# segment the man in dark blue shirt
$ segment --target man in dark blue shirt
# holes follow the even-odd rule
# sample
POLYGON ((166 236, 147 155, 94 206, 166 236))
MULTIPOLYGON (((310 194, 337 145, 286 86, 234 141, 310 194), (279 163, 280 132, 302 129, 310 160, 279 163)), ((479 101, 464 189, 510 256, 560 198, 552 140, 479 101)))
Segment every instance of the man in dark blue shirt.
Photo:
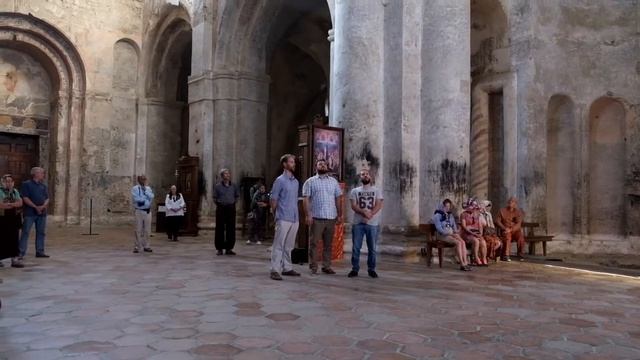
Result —
POLYGON ((45 244, 46 218, 49 199, 47 186, 44 181, 45 179, 45 172, 43 168, 35 167, 31 169, 32 179, 22 183, 20 191, 24 205, 24 222, 19 246, 20 254, 20 258, 24 257, 27 251, 29 236, 32 227, 35 223, 36 229, 36 257, 45 258, 49 257, 45 252, 45 244))
POLYGON ((233 249, 235 244, 236 208, 236 203, 240 195, 238 187, 231 182, 231 175, 228 169, 222 169, 220 172, 221 181, 213 187, 213 199, 216 205, 216 217, 215 240, 215 246, 217 250, 217 255, 222 255, 224 250, 226 255, 236 255, 233 249))

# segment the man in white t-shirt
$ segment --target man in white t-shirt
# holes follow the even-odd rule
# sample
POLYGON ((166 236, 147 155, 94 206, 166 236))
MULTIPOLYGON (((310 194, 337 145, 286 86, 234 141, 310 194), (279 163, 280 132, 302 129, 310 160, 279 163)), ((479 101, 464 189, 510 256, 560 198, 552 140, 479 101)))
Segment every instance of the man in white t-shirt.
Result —
POLYGON ((351 207, 354 212, 352 228, 352 236, 353 246, 351 262, 352 262, 352 269, 347 277, 358 277, 360 252, 364 238, 366 238, 368 253, 367 261, 368 275, 373 278, 377 278, 378 276, 375 270, 376 264, 376 247, 379 230, 379 218, 383 203, 383 196, 382 191, 371 185, 372 180, 368 170, 360 170, 360 177, 362 186, 353 189, 350 194, 351 207))

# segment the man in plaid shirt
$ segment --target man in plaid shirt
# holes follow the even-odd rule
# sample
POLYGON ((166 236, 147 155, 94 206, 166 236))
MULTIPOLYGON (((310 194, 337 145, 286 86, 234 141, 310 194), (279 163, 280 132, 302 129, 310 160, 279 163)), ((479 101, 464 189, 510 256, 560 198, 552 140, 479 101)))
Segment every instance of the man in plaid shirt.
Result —
POLYGON ((306 216, 306 224, 311 227, 311 238, 309 250, 310 260, 310 267, 312 274, 317 274, 317 244, 321 239, 323 243, 323 261, 322 272, 329 274, 336 274, 331 268, 332 242, 334 234, 335 223, 342 223, 342 211, 341 198, 342 192, 337 180, 329 175, 326 160, 317 160, 316 165, 317 175, 310 178, 304 183, 302 192, 304 208, 306 216))

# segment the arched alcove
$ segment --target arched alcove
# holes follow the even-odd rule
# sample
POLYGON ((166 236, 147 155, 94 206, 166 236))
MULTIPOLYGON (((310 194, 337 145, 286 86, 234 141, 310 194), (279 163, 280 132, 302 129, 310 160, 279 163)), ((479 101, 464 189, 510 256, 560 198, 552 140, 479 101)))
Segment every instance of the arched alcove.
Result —
MULTIPOLYGON (((269 98, 267 166, 267 179, 274 179, 281 170, 278 159, 282 154, 295 152, 297 148, 297 130, 299 126, 315 122, 321 125, 329 123, 325 111, 325 107, 328 97, 330 50, 326 35, 331 27, 329 10, 323 0, 309 1, 306 8, 284 8, 276 19, 273 38, 281 37, 278 41, 270 40, 273 45, 266 49, 271 52, 268 64, 268 74, 271 79, 269 98)), ((284 6, 292 6, 287 2, 284 6)))
POLYGON ((624 106, 618 99, 604 97, 595 101, 591 106, 589 112, 589 160, 588 164, 589 194, 588 206, 590 234, 624 234, 625 220, 625 192, 626 152, 625 147, 626 111, 624 106))
POLYGON ((189 15, 182 6, 168 7, 163 10, 167 12, 149 33, 143 45, 143 62, 145 70, 145 78, 143 84, 143 127, 139 128, 138 139, 145 144, 138 147, 139 157, 137 163, 144 163, 138 169, 144 168, 147 175, 158 189, 166 189, 176 181, 175 174, 177 160, 183 155, 187 155, 189 130, 188 78, 191 73, 192 31, 189 15))
POLYGON ((547 189, 546 207, 547 211, 547 227, 549 232, 555 234, 575 234, 579 228, 576 222, 577 208, 576 194, 579 181, 578 165, 580 161, 580 153, 577 141, 577 125, 575 115, 575 107, 571 98, 565 95, 554 95, 549 99, 547 111, 547 167, 546 171, 547 189))
MULTIPOLYGON (((112 107, 113 115, 110 119, 110 128, 111 140, 109 165, 109 172, 111 176, 131 177, 134 173, 135 136, 137 115, 137 91, 138 83, 139 51, 137 46, 133 41, 126 39, 121 39, 114 44, 114 52, 112 86, 112 107)), ((127 200, 122 208, 129 205, 127 200)), ((119 206, 115 202, 109 206, 119 206)))
MULTIPOLYGON (((84 118, 85 90, 85 73, 84 66, 76 49, 66 36, 53 26, 33 16, 18 13, 0 12, 0 48, 23 57, 24 61, 16 69, 19 77, 19 67, 37 63, 46 73, 49 80, 44 80, 44 76, 30 73, 31 79, 40 78, 40 83, 50 83, 49 100, 35 96, 41 89, 28 91, 23 89, 33 106, 25 108, 26 112, 6 114, 0 122, 0 132, 35 137, 38 145, 37 163, 47 169, 51 205, 49 210, 55 220, 76 223, 80 220, 81 212, 80 195, 82 191, 80 186, 82 157, 82 133, 84 118), (47 119, 46 113, 51 114, 47 119)), ((5 89, 13 87, 14 97, 9 102, 15 100, 15 91, 20 90, 19 78, 7 80, 5 75, 5 89)), ((30 81, 21 81, 28 85, 30 81)))

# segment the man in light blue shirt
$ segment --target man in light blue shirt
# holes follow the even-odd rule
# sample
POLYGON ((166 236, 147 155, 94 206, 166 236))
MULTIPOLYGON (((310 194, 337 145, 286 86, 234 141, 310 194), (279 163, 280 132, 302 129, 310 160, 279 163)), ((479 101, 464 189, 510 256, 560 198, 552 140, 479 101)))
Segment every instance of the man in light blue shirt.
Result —
POLYGON ((299 183, 292 173, 295 171, 295 156, 290 154, 286 154, 281 157, 280 161, 283 168, 283 174, 278 177, 275 181, 271 193, 271 212, 275 214, 275 232, 271 257, 271 268, 270 277, 274 280, 282 280, 280 273, 285 276, 300 276, 300 274, 294 270, 291 261, 291 252, 294 246, 297 233, 299 226, 299 219, 297 202, 298 198, 299 183))
POLYGON ((302 193, 307 225, 311 226, 311 239, 309 249, 310 263, 310 267, 312 274, 317 274, 317 252, 316 250, 318 242, 322 240, 323 245, 322 272, 329 274, 336 274, 331 268, 332 242, 336 223, 342 223, 342 191, 337 180, 329 175, 326 160, 317 160, 316 165, 317 175, 310 178, 304 183, 302 193))
POLYGON ((145 175, 141 175, 137 177, 138 184, 133 187, 131 191, 132 200, 134 208, 136 224, 135 239, 134 248, 133 252, 138 254, 141 248, 145 252, 153 252, 149 245, 149 236, 151 229, 151 208, 154 197, 152 189, 147 185, 148 181, 145 175))

